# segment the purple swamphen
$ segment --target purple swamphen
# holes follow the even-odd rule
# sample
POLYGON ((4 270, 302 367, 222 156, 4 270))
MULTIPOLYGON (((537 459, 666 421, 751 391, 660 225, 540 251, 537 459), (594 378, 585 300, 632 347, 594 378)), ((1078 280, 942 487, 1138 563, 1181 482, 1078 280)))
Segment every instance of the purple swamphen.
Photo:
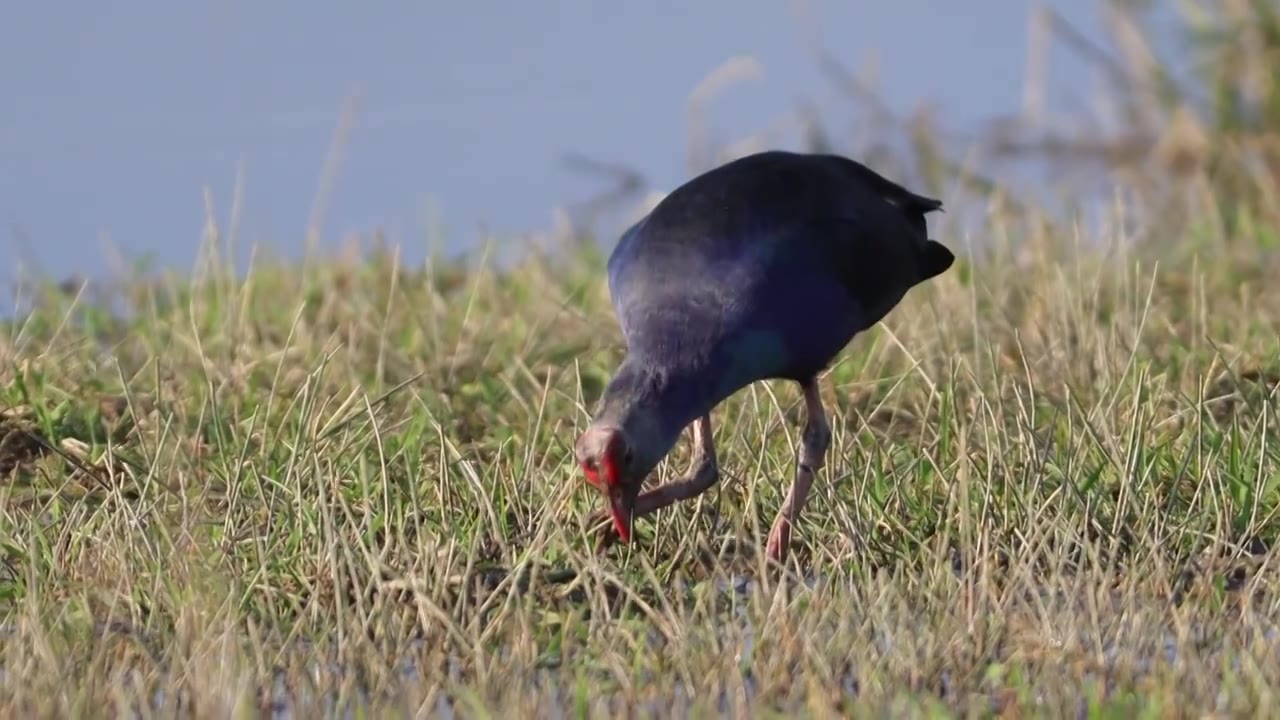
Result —
MULTIPOLYGON (((942 202, 913 193, 855 161, 835 155, 767 151, 734 160, 694 178, 675 190, 622 235, 607 264, 609 290, 628 353, 606 388, 589 427, 576 442, 575 455, 588 480, 607 495, 612 523, 601 540, 629 542, 634 519, 707 491, 719 478, 710 418, 711 409, 740 389, 760 380, 787 379, 800 383, 807 411, 795 478, 769 535, 767 557, 782 562, 790 542, 791 532, 825 458, 831 435, 816 378, 854 336, 882 319, 911 288, 946 271, 955 260, 952 251, 927 237, 926 213, 941 209, 942 202), (689 475, 641 495, 642 483, 690 424, 694 453, 689 475)), ((592 522, 605 523, 602 512, 592 522)))

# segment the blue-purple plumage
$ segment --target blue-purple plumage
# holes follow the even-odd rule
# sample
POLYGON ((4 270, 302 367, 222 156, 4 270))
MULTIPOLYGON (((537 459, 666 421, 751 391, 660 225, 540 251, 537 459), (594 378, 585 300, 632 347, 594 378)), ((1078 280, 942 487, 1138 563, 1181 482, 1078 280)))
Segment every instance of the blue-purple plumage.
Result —
POLYGON ((691 180, 663 199, 648 215, 624 233, 608 261, 609 290, 628 349, 629 361, 677 377, 687 386, 679 395, 692 404, 715 403, 750 382, 774 377, 805 381, 825 368, 855 334, 879 321, 911 287, 947 268, 952 254, 925 236, 924 213, 941 208, 940 201, 916 195, 846 157, 770 151, 730 162, 691 180))
POLYGON ((629 537, 631 513, 643 514, 706 490, 717 476, 708 413, 724 399, 755 381, 777 378, 794 380, 804 387, 807 417, 797 478, 770 535, 769 555, 779 559, 815 472, 822 463, 830 435, 814 379, 855 336, 884 317, 912 287, 940 274, 953 264, 953 253, 927 237, 925 214, 942 208, 939 201, 912 193, 853 160, 838 156, 769 151, 727 163, 680 186, 622 235, 607 263, 610 296, 627 345, 627 355, 606 388, 589 429, 579 438, 575 453, 587 474, 607 492, 617 533, 629 537), (696 469, 690 478, 639 497, 642 481, 674 444, 680 432, 694 421, 696 469))

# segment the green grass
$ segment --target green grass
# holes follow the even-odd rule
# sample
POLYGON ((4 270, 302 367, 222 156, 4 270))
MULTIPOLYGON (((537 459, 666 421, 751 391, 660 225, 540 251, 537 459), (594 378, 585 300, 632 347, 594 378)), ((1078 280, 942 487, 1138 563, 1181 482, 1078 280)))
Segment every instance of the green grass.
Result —
MULTIPOLYGON (((812 116, 809 141, 858 157, 929 195, 975 199, 993 209, 976 234, 984 255, 972 259, 946 217, 932 233, 962 255, 955 268, 909 296, 881 325, 855 340, 822 382, 835 437, 785 572, 764 567, 758 549, 791 479, 802 413, 796 388, 779 382, 743 391, 713 416, 723 481, 703 498, 640 523, 637 543, 597 558, 583 522, 602 503, 572 464, 572 444, 621 354, 597 251, 524 259, 499 273, 483 263, 401 267, 394 256, 258 265, 242 280, 211 258, 193 278, 134 279, 101 298, 54 286, 38 295, 36 312, 0 330, 0 711, 5 716, 259 716, 283 698, 296 717, 431 715, 446 705, 462 716, 612 716, 629 709, 674 716, 963 716, 1218 717, 1259 715, 1280 692, 1280 589, 1275 566, 1280 487, 1276 401, 1280 380, 1277 137, 1280 78, 1266 63, 1280 47, 1280 12, 1267 0, 1187 12, 1178 53, 1193 62, 1169 63, 1147 44, 1137 2, 1111 0, 1104 47, 1082 45, 1062 18, 1041 14, 1055 46, 1102 71, 1120 133, 995 132, 987 153, 950 155, 928 123, 908 125, 908 158, 885 147, 835 148, 843 132, 812 116), (992 178, 1000 159, 1048 158, 1058 171, 1098 161, 1136 197, 1107 234, 1045 224, 1035 202, 992 178)), ((681 443, 659 476, 682 470, 689 450, 681 443)), ((836 81, 864 108, 849 71, 836 81)))
MULTIPOLYGON (((575 716, 615 714, 623 705, 690 713, 925 716, 1073 713, 1086 706, 1092 717, 1241 716, 1272 705, 1280 688, 1280 597, 1275 565, 1280 466, 1276 408, 1280 306, 1274 254, 1240 253, 1226 237, 1205 241, 1157 267, 1116 237, 1092 250, 996 217, 985 231, 1021 249, 972 260, 945 227, 934 233, 962 255, 953 271, 912 293, 881 325, 857 338, 822 382, 835 437, 786 571, 765 568, 759 549, 792 475, 802 409, 796 388, 781 382, 746 389, 713 415, 723 480, 710 494, 639 524, 636 543, 597 558, 583 521, 601 502, 572 464, 572 444, 622 351, 597 253, 522 260, 505 270, 401 267, 393 256, 258 266, 241 281, 212 264, 192 281, 134 282, 118 292, 132 314, 115 317, 76 295, 50 289, 33 314, 0 331, 0 467, 9 477, 0 490, 0 710, 11 716, 90 715, 158 704, 158 715, 255 716, 284 694, 301 717, 348 707, 373 715, 430 713, 446 701, 466 716, 558 708, 575 716)), ((659 475, 681 471, 689 453, 682 441, 659 475)))
MULTIPOLYGON (((802 413, 796 388, 781 382, 747 389, 713 415, 723 480, 710 494, 639 524, 636 543, 597 558, 583 521, 601 502, 573 465, 571 447, 622 350, 596 252, 524 259, 499 272, 482 263, 402 267, 392 255, 259 265, 240 279, 210 259, 193 278, 134 279, 101 298, 54 286, 38 295, 35 312, 0 329, 0 709, 3 716, 260 716, 284 697, 295 717, 431 715, 446 705, 462 716, 611 715, 941 716, 1249 717, 1275 705, 1280 688, 1280 582, 1276 570, 1280 504, 1280 318, 1277 165, 1280 78, 1266 62, 1280 47, 1280 12, 1265 0, 1188 13, 1182 24, 1190 71, 1175 78, 1130 10, 1107 15, 1108 47, 1084 46, 1051 17, 1055 44, 1102 70, 1122 133, 1016 137, 979 160, 948 156, 926 124, 910 127, 914 156, 902 165, 883 147, 840 149, 931 195, 975 197, 993 209, 977 232, 975 259, 944 216, 933 232, 962 258, 852 344, 821 382, 835 434, 827 463, 799 525, 788 569, 765 568, 758 550, 791 478, 802 413), (1035 203, 986 176, 999 158, 1048 157, 1063 169, 1097 160, 1137 198, 1103 234, 1042 222, 1035 203)), ((835 144, 840 132, 814 119, 810 142, 835 144)), ((662 480, 685 467, 684 443, 658 472, 662 480)))

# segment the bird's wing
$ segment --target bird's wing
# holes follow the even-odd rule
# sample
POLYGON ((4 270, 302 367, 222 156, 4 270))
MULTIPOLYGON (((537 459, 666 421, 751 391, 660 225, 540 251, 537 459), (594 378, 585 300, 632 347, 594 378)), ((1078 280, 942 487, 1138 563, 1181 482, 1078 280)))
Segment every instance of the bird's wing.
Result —
POLYGON ((819 257, 830 263, 828 272, 860 306, 873 315, 878 315, 877 309, 887 302, 892 304, 919 279, 919 251, 916 243, 892 223, 867 222, 848 217, 831 217, 810 221, 805 232, 798 235, 806 242, 814 243, 819 257))
POLYGON ((866 229, 866 223, 844 218, 819 218, 781 224, 741 237, 706 238, 701 252, 676 259, 684 248, 675 243, 636 244, 642 239, 631 230, 623 236, 609 263, 610 295, 628 350, 666 364, 693 365, 734 348, 745 353, 747 345, 763 364, 785 363, 786 348, 826 347, 825 336, 845 338, 876 320, 901 294, 893 295, 912 271, 894 266, 910 260, 910 248, 866 229), (778 351, 754 347, 762 342, 778 351))
POLYGON ((628 261, 635 256, 634 246, 647 219, 647 217, 635 223, 621 235, 606 263, 607 283, 611 303, 620 324, 624 339, 628 338, 628 328, 623 298, 627 295, 625 289, 634 269, 634 264, 628 261))

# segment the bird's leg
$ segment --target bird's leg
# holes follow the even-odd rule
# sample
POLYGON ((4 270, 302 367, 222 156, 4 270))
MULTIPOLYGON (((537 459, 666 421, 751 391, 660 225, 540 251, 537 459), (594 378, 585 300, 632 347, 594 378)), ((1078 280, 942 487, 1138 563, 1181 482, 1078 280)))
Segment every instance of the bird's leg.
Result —
POLYGON ((718 479, 719 473, 712 433, 710 415, 708 414, 698 419, 691 427, 693 453, 688 471, 683 478, 642 494, 636 501, 635 518, 652 513, 679 501, 692 498, 705 492, 713 486, 718 479))
MULTIPOLYGON (((691 434, 693 453, 688 473, 682 478, 644 493, 637 498, 632 517, 632 521, 657 511, 679 501, 695 497, 705 492, 715 484, 720 475, 713 440, 710 413, 701 417, 691 425, 691 434)), ((606 547, 616 539, 616 533, 610 524, 602 534, 600 548, 606 547)), ((598 517, 593 517, 591 523, 592 528, 608 518, 607 513, 597 513, 598 517)))
POLYGON ((792 528, 807 500, 814 477, 825 464, 825 455, 830 444, 831 432, 822 403, 816 377, 802 384, 806 413, 806 421, 802 433, 802 441, 798 459, 798 468, 792 485, 771 530, 766 550, 768 558, 779 563, 784 560, 790 543, 792 528))

